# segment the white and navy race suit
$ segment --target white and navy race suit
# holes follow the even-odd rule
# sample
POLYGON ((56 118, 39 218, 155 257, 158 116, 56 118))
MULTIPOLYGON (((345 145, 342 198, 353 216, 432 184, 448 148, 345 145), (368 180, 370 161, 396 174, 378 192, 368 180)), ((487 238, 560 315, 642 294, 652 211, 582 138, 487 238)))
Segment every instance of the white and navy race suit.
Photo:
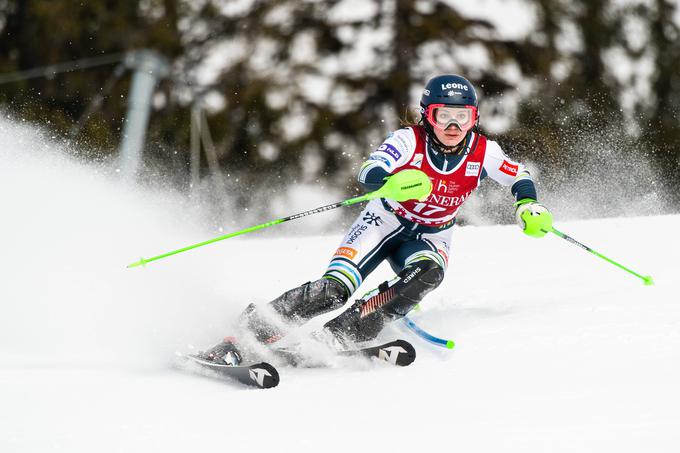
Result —
POLYGON ((504 186, 510 186, 515 199, 536 198, 536 191, 531 177, 523 165, 508 158, 497 143, 476 132, 470 132, 465 139, 465 151, 458 155, 446 154, 436 151, 429 144, 422 126, 411 126, 393 132, 360 168, 359 181, 369 190, 376 190, 383 185, 385 177, 405 169, 418 169, 426 173, 432 181, 433 189, 427 200, 400 202, 388 199, 378 199, 370 201, 352 226, 332 258, 324 276, 341 282, 350 294, 354 293, 364 280, 383 260, 387 259, 394 271, 398 272, 410 263, 423 259, 432 259, 446 270, 448 264, 452 226, 459 208, 487 175, 504 186))

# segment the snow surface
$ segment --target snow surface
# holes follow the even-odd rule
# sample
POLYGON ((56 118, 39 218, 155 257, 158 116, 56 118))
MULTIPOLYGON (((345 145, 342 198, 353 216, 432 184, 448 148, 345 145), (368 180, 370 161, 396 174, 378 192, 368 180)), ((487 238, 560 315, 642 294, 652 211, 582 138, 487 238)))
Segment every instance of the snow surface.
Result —
MULTIPOLYGON (((676 452, 680 450, 680 332, 678 215, 555 223, 565 232, 640 272, 655 276, 653 288, 555 236, 538 240, 524 237, 515 226, 461 227, 455 231, 451 267, 442 286, 427 297, 415 319, 425 330, 457 341, 454 351, 438 349, 414 337, 398 323, 384 333, 384 338, 403 337, 417 346, 418 358, 412 366, 401 369, 378 363, 338 369, 281 369, 281 384, 272 390, 256 390, 180 372, 171 366, 174 351, 211 346, 248 302, 265 302, 291 287, 320 275, 340 239, 339 234, 280 239, 274 230, 216 244, 133 270, 124 267, 134 260, 215 236, 201 226, 206 214, 182 197, 159 188, 125 189, 105 168, 82 164, 58 155, 58 147, 28 128, 0 120, 0 189, 2 204, 0 277, 0 452, 109 452, 264 451, 357 451, 676 452)), ((391 275, 384 266, 370 277, 362 292, 391 275)))

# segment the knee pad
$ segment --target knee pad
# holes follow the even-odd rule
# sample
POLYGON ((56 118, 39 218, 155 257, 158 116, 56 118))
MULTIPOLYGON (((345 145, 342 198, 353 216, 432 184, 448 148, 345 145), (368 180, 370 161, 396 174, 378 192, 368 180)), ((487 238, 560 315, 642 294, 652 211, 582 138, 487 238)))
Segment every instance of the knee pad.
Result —
POLYGON ((399 296, 415 301, 414 305, 421 301, 425 295, 433 290, 440 285, 444 277, 444 271, 439 264, 430 259, 426 259, 411 264, 402 270, 398 275, 399 278, 397 292, 399 296))

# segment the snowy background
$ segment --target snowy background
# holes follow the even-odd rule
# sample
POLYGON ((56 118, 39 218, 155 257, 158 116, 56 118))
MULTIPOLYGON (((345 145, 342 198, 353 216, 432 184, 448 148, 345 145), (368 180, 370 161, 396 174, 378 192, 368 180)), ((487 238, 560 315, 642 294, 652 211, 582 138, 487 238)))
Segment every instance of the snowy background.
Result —
MULTIPOLYGON (((430 332, 457 341, 453 351, 435 349, 396 325, 384 332, 384 338, 403 337, 419 350, 415 364, 402 370, 378 362, 337 369, 281 369, 281 385, 271 390, 249 390, 235 384, 184 374, 172 367, 173 352, 208 347, 222 336, 235 315, 249 302, 265 302, 290 287, 320 275, 340 235, 278 238, 269 231, 217 244, 133 270, 124 267, 135 259, 213 236, 201 219, 209 217, 182 195, 163 190, 124 188, 107 167, 81 163, 63 156, 59 145, 36 129, 4 120, 0 122, 0 187, 3 208, 0 301, 0 452, 116 452, 225 450, 340 451, 558 451, 676 452, 680 447, 680 307, 677 301, 680 215, 673 215, 562 222, 558 211, 556 225, 580 241, 657 280, 653 288, 555 236, 537 240, 523 236, 515 225, 456 228, 451 267, 442 286, 429 296, 414 319, 430 332)), ((366 291, 391 274, 382 267, 365 282, 366 291)))

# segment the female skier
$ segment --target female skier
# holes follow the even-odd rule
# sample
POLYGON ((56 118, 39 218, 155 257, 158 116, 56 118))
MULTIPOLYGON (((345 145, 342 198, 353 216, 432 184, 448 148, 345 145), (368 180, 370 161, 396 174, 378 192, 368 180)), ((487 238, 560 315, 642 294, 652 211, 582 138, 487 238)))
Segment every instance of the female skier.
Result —
MULTIPOLYGON (((489 177, 504 186, 509 186, 516 201, 516 219, 523 232, 534 237, 543 237, 552 225, 552 214, 538 201, 534 182, 524 165, 508 158, 499 145, 478 132, 478 99, 473 84, 459 75, 441 75, 431 79, 423 91, 420 103, 421 120, 418 124, 393 131, 361 167, 358 177, 360 183, 369 191, 379 190, 384 184, 394 185, 394 199, 374 199, 367 204, 342 241, 321 278, 288 291, 264 306, 249 305, 240 317, 240 326, 252 333, 259 342, 269 344, 277 341, 290 329, 316 316, 341 308, 367 277, 382 261, 387 260, 397 275, 359 299, 338 316, 325 324, 323 329, 343 344, 374 339, 387 322, 401 318, 441 283, 448 265, 452 228, 459 208, 484 178, 489 177), (413 196, 413 186, 426 186, 425 191, 413 196)), ((232 341, 226 340, 202 354, 204 358, 229 364, 239 364, 242 358, 232 341)))

